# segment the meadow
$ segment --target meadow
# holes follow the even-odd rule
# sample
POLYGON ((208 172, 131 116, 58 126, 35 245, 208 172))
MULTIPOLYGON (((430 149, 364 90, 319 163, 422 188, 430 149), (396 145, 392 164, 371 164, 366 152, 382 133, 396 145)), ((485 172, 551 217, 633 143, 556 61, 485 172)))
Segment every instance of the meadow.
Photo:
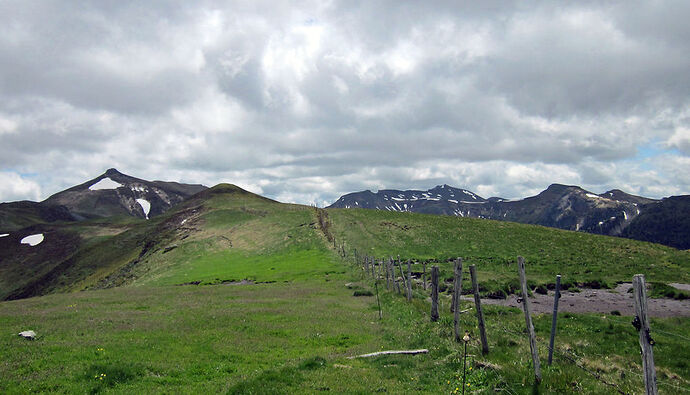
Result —
MULTIPOLYGON (((329 229, 349 254, 342 260, 318 224, 318 210, 310 207, 281 204, 224 185, 139 228, 101 236, 90 245, 91 251, 111 263, 107 272, 89 271, 83 281, 49 295, 0 303, 0 393, 102 393, 199 392, 246 393, 460 393, 464 371, 470 393, 582 393, 641 392, 642 383, 637 334, 628 316, 560 313, 554 365, 545 366, 551 317, 543 314, 534 317, 543 369, 543 383, 534 385, 523 313, 517 308, 485 306, 490 353, 482 357, 477 339, 476 320, 472 311, 461 315, 461 329, 469 331, 467 369, 463 369, 464 345, 454 341, 447 297, 441 298, 441 319, 430 323, 428 292, 416 286, 412 302, 363 276, 353 259, 353 249, 380 257, 391 255, 440 262, 447 278, 450 258, 460 256, 480 269, 480 283, 502 286, 518 276, 513 261, 524 254, 532 286, 552 280, 557 271, 574 280, 628 281, 633 272, 643 272, 654 282, 688 282, 688 253, 648 243, 491 221, 359 210, 327 210, 329 229), (348 357, 375 351, 428 348, 429 354, 353 359, 348 357), (102 248, 119 244, 136 247, 126 253, 136 258, 133 266, 119 254, 102 248), (32 342, 17 336, 18 331, 34 329, 39 337, 32 342), (376 289, 384 317, 379 320, 376 289)), ((652 319, 660 393, 675 393, 690 386, 690 344, 686 336, 690 318, 652 319)), ((461 310, 472 306, 463 300, 461 310)))

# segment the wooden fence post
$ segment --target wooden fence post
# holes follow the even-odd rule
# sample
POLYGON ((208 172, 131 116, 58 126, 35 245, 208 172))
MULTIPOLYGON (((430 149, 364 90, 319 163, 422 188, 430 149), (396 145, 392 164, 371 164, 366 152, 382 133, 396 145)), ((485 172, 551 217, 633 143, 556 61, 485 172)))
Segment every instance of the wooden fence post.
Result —
POLYGON ((389 285, 390 285, 389 267, 390 261, 385 259, 385 257, 384 257, 386 284, 386 289, 388 290, 390 289, 389 285))
POLYGON ((372 279, 376 279, 375 269, 376 261, 372 256, 371 263, 371 275, 372 279))
POLYGON ((480 333, 480 337, 482 346, 482 354, 487 355, 489 352, 488 342, 485 327, 483 312, 481 305, 476 269, 475 265, 470 265, 470 272, 473 291, 476 311, 478 321, 478 325, 480 333))
POLYGON ((535 374, 535 379, 537 383, 541 383, 541 378, 540 363, 538 355, 538 351, 536 341, 536 337, 531 317, 531 311, 530 304, 528 299, 527 284, 525 272, 525 265, 524 258, 520 256, 518 259, 518 267, 522 293, 522 303, 525 316, 526 324, 529 336, 530 346, 535 374))
POLYGON ((423 283, 423 289, 426 290, 427 290, 427 286, 426 271, 426 262, 423 262, 423 273, 422 277, 423 283))
MULTIPOLYGON (((398 294, 401 294, 400 281, 398 281, 397 276, 395 273, 395 269, 396 267, 395 262, 394 260, 393 267, 393 273, 396 279, 396 286, 398 294)), ((404 281, 404 275, 402 271, 402 269, 399 264, 399 257, 398 259, 398 265, 397 265, 402 276, 401 281, 405 282, 404 281)))
POLYGON ((431 321, 434 322, 438 321, 439 317, 438 306, 438 290, 439 270, 438 266, 432 266, 431 275, 431 288, 432 286, 431 294, 431 321))
POLYGON ((555 345, 555 336, 557 324, 557 319, 558 305, 560 297, 560 287, 561 275, 556 275, 556 282, 554 300, 553 314, 550 338, 548 360, 549 367, 552 363, 553 352, 555 345))
MULTIPOLYGON (((456 305, 456 295, 454 291, 451 296, 450 312, 453 313, 456 305)), ((457 281, 457 277, 454 275, 453 289, 455 290, 457 281)), ((461 258, 458 257, 454 262, 453 268, 457 267, 458 262, 461 258)))
POLYGON ((412 301, 412 284, 411 267, 411 263, 410 259, 408 259, 407 264, 408 277, 407 282, 407 297, 408 301, 412 301))
POLYGON ((653 352, 653 348, 654 342, 650 335, 649 319, 647 313, 647 303, 645 281, 644 275, 640 274, 636 274, 633 278, 633 283, 635 311, 636 316, 634 319, 633 324, 639 332, 639 341, 642 357, 642 365, 644 373, 644 381, 646 393, 655 395, 658 393, 653 352))
POLYGON ((454 283, 453 296, 451 305, 451 309, 454 313, 454 331, 455 339, 458 343, 463 339, 460 335, 459 324, 459 304, 460 296, 462 288, 462 259, 458 257, 455 261, 454 270, 454 283))

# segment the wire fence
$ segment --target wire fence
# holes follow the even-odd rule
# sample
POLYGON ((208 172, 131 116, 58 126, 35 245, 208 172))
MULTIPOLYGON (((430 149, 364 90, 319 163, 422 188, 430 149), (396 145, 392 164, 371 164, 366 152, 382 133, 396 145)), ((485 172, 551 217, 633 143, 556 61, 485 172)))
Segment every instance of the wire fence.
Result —
MULTIPOLYGON (((541 347, 553 352, 557 359, 570 363, 580 369, 603 385, 620 394, 629 394, 626 390, 628 385, 616 381, 610 377, 606 377, 605 373, 588 367, 587 358, 583 356, 578 356, 575 351, 556 347, 552 349, 547 345, 541 347)), ((383 280, 382 276, 386 276, 386 280, 389 280, 388 264, 384 261, 372 260, 362 265, 362 276, 370 276, 377 281, 383 280), (377 264, 380 270, 374 269, 377 264), (365 265, 376 265, 371 267, 365 265), (381 265, 386 266, 384 269, 381 265)), ((490 326, 491 330, 499 330, 508 335, 523 338, 528 335, 526 329, 518 331, 510 329, 503 324, 510 321, 500 316, 506 313, 502 310, 498 310, 499 319, 491 322, 490 326)), ((656 383, 674 393, 690 393, 690 382, 678 377, 683 383, 689 385, 685 387, 666 380, 657 376, 656 383)), ((617 365, 616 368, 622 378, 629 374, 643 381, 644 377, 640 368, 632 369, 617 365)), ((653 328, 652 333, 659 334, 690 342, 690 338, 683 335, 653 328)), ((619 324, 631 324, 628 318, 612 315, 607 318, 619 324)), ((400 276, 394 275, 396 283, 400 277, 403 285, 408 281, 412 282, 412 274, 408 273, 410 278, 406 279, 405 275, 401 270, 400 276)), ((338 250, 343 259, 347 259, 347 252, 342 245, 338 250)), ((354 265, 360 265, 359 258, 355 250, 352 256, 354 265)), ((471 337, 472 346, 481 347, 479 340, 471 337)), ((516 392, 507 387, 501 389, 511 394, 516 392)), ((502 375, 496 372, 502 382, 507 383, 502 375)), ((426 273, 422 281, 426 282, 430 278, 426 273)), ((401 269, 401 260, 398 256, 398 265, 401 269)), ((424 291, 428 290, 425 282, 424 291)), ((395 293, 395 286, 391 291, 395 293)), ((603 358, 607 356, 594 356, 603 358)))

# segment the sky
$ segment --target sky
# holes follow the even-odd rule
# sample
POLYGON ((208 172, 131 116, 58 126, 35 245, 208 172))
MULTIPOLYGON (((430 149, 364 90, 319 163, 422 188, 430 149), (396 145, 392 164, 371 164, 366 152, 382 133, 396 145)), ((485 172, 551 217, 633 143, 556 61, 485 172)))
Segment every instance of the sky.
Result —
POLYGON ((224 181, 284 202, 327 205, 346 193, 368 189, 426 189, 442 184, 469 189, 484 197, 519 198, 534 195, 553 183, 579 185, 598 194, 613 188, 653 198, 690 193, 690 1, 556 1, 552 2, 436 1, 139 1, 49 1, 4 0, 0 2, 0 201, 38 200, 99 175, 111 167, 138 178, 214 185, 224 181))

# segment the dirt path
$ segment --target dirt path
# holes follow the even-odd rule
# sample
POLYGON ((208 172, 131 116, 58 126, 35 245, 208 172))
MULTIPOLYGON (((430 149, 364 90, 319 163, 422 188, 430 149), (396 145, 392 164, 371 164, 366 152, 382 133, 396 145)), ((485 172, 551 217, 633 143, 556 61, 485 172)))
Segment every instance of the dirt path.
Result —
MULTIPOLYGON (((626 316, 634 316, 633 293, 627 291, 632 287, 631 283, 622 283, 612 290, 598 289, 583 289, 579 292, 562 291, 559 303, 559 312, 585 313, 590 312, 609 314, 613 311, 617 311, 626 316)), ((649 316, 656 317, 690 316, 690 300, 654 299, 648 299, 649 316)), ((549 291, 547 295, 534 294, 534 297, 530 298, 533 313, 551 313, 553 309, 553 291, 549 291)), ((482 299, 483 304, 501 305, 515 307, 522 309, 521 303, 518 303, 516 295, 511 295, 506 299, 482 299)), ((474 300, 470 297, 463 297, 463 300, 474 300)), ((675 284, 678 285, 690 287, 690 284, 675 284)))

